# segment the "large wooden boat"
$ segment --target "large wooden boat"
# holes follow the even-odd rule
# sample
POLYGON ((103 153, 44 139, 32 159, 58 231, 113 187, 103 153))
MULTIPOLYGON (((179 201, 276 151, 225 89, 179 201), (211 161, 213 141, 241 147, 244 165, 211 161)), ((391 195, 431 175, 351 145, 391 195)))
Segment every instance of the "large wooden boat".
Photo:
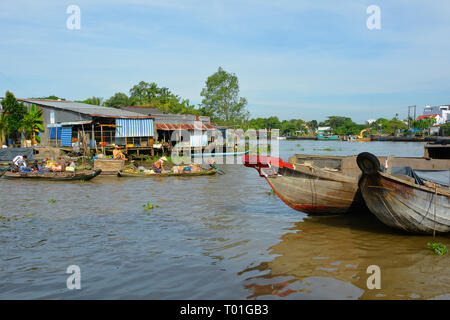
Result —
MULTIPOLYGON (((245 155, 242 160, 245 166, 257 169, 261 177, 265 178, 276 194, 291 208, 313 215, 334 214, 340 214, 365 208, 364 202, 358 188, 358 182, 362 171, 357 167, 356 156, 328 156, 306 155, 293 155, 287 163, 278 158, 263 156, 253 156, 245 155)), ((448 165, 444 160, 430 160, 426 161, 422 158, 396 158, 391 161, 391 165, 403 165, 407 163, 414 168, 424 170, 439 170, 448 165)), ((387 161, 387 157, 378 157, 381 162, 387 161)))
POLYGON ((4 173, 3 177, 10 179, 33 179, 38 180, 61 181, 74 181, 78 180, 87 181, 93 179, 101 173, 101 169, 96 170, 87 170, 72 172, 60 172, 38 173, 30 173, 12 172, 8 171, 4 173))
POLYGON ((218 172, 217 171, 213 169, 209 170, 205 170, 200 172, 184 173, 151 173, 144 173, 132 172, 118 171, 117 174, 118 177, 137 177, 146 178, 167 177, 188 177, 201 176, 214 175, 218 172))
MULTIPOLYGON (((409 170, 409 174, 393 174, 388 172, 383 172, 378 159, 373 155, 369 153, 363 153, 358 156, 357 162, 363 172, 359 185, 366 204, 371 212, 381 221, 388 226, 410 232, 419 233, 450 232, 450 190, 448 186, 426 183, 413 170, 409 170)), ((447 170, 450 170, 450 161, 447 160, 447 170)))

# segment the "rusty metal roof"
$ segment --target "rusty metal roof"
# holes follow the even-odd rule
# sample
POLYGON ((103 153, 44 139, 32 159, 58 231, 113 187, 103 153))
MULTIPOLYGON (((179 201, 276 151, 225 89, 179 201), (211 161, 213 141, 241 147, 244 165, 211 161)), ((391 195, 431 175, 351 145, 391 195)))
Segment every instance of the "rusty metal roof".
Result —
POLYGON ((166 130, 170 131, 177 130, 200 130, 205 131, 210 130, 214 130, 215 128, 214 126, 208 123, 204 124, 195 123, 193 124, 173 123, 156 123, 155 126, 157 130, 166 130))

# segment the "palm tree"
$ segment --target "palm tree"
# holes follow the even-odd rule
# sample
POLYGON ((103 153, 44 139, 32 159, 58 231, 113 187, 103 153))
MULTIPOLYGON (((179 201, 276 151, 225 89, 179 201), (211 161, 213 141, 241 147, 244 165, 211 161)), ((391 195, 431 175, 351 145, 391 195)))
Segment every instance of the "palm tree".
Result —
POLYGON ((27 133, 31 139, 32 146, 36 144, 36 138, 40 139, 36 136, 36 132, 43 131, 44 129, 42 123, 43 122, 42 117, 43 110, 38 108, 34 105, 33 104, 27 114, 25 114, 24 118, 23 118, 21 130, 25 133, 27 133))
POLYGON ((7 124, 7 114, 6 112, 2 112, 0 115, 0 148, 3 144, 5 140, 5 136, 7 135, 8 122, 7 124))

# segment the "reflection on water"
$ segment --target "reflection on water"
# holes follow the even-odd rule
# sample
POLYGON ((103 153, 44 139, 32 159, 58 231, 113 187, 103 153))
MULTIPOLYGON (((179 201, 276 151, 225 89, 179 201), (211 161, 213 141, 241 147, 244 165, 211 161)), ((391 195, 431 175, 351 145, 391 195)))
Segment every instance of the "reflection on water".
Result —
MULTIPOLYGON (((329 298, 335 299, 418 298, 448 297, 450 291, 449 256, 437 257, 425 246, 430 237, 401 234, 385 227, 367 213, 354 216, 311 218, 288 207, 269 192, 270 188, 255 170, 237 165, 224 165, 225 176, 188 178, 122 179, 115 177, 99 177, 89 182, 77 183, 0 180, 0 299, 105 299, 133 298, 138 299, 240 299, 251 298, 296 299, 329 298), (369 291, 366 286, 366 267, 373 264, 380 266, 382 290, 369 291), (70 291, 66 288, 67 268, 71 264, 80 265, 82 289, 70 291), (142 206, 148 202, 160 206, 153 210, 145 211, 142 206)), ((298 141, 280 141, 280 156, 285 159, 294 153, 353 154, 368 150, 381 155, 418 156, 423 155, 423 143, 365 143, 298 141), (328 152, 320 149, 333 149, 328 152)), ((449 246, 449 237, 440 237, 439 241, 449 246)))
MULTIPOLYGON (((276 257, 255 267, 245 269, 242 274, 255 270, 266 273, 262 275, 246 278, 246 286, 251 292, 248 298, 267 298, 271 296, 286 297, 297 299, 323 298, 328 299, 378 299, 400 299, 415 298, 428 299, 450 293, 450 281, 449 256, 439 257, 431 253, 426 244, 431 237, 406 235, 396 232, 386 227, 370 215, 362 214, 343 217, 312 217, 298 223, 281 237, 281 242, 270 248, 270 253, 276 257), (371 265, 378 265, 381 270, 381 290, 368 290, 367 285, 368 274, 366 268, 371 265)), ((448 242, 448 236, 444 239, 448 242)))

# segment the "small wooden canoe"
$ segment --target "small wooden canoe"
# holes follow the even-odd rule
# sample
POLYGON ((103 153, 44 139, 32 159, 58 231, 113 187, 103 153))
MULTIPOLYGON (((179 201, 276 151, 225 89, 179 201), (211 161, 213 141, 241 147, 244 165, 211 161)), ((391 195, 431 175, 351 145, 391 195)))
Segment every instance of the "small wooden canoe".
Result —
MULTIPOLYGON (((437 185, 432 187, 417 184, 415 179, 406 175, 396 175, 385 172, 381 172, 380 165, 375 156, 369 153, 363 153, 358 156, 358 164, 363 172, 363 174, 359 182, 360 189, 366 204, 371 212, 382 222, 388 226, 410 232, 417 233, 450 232, 450 188, 437 185)), ((450 169, 450 160, 447 165, 450 169)))
POLYGON ((203 176, 214 175, 218 172, 215 170, 207 170, 207 171, 188 173, 152 173, 154 174, 146 173, 132 173, 120 171, 118 171, 117 176, 120 177, 137 177, 146 178, 167 177, 186 177, 203 176))
POLYGON ((62 172, 40 173, 30 173, 10 172, 8 171, 4 173, 3 177, 9 179, 33 179, 38 180, 61 181, 89 181, 97 176, 101 173, 101 169, 93 171, 94 170, 86 170, 75 172, 62 172))

